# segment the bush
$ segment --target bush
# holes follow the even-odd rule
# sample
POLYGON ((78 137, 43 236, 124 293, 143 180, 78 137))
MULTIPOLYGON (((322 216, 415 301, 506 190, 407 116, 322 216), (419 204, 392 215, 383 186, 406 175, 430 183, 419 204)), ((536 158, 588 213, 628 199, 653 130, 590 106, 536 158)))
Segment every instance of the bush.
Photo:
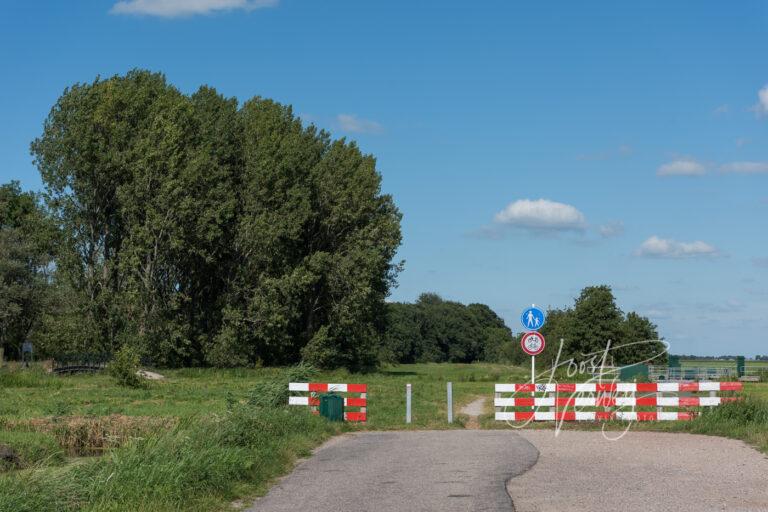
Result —
POLYGON ((248 400, 249 405, 265 408, 281 407, 287 405, 289 395, 288 386, 289 382, 304 382, 308 381, 317 373, 317 369, 311 365, 304 363, 300 363, 282 372, 280 376, 271 380, 258 383, 250 392, 248 400))
POLYGON ((135 349, 128 345, 124 345, 115 355, 113 359, 108 366, 108 372, 120 385, 135 388, 139 388, 147 386, 144 379, 138 375, 140 360, 139 352, 135 349))

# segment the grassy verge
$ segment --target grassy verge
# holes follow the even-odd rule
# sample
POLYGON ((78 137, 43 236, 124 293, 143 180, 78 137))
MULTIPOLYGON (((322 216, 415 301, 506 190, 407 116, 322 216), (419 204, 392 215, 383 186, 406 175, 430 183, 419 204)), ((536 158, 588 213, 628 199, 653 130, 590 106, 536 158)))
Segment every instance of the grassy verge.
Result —
POLYGON ((238 407, 225 415, 186 420, 167 431, 151 436, 131 440, 125 446, 110 451, 108 456, 78 460, 62 467, 43 466, 36 469, 17 471, 0 476, 0 509, 19 512, 48 510, 119 511, 165 511, 180 510, 199 511, 217 509, 244 492, 251 493, 258 491, 271 480, 289 469, 297 457, 304 456, 316 445, 342 429, 339 424, 331 424, 300 409, 260 409, 238 407))

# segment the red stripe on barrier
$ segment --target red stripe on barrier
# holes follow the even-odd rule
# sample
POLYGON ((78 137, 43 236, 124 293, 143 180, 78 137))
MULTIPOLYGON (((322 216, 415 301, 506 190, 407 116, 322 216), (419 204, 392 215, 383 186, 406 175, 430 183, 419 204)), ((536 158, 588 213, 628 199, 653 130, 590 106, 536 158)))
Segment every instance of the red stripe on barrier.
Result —
POLYGON ((516 412, 515 415, 515 419, 518 421, 523 421, 532 420, 534 417, 534 412, 516 412))
POLYGON ((655 421, 659 418, 658 417, 656 412, 648 412, 638 411, 637 414, 637 420, 640 421, 655 421))
POLYGON ((576 419, 576 413, 572 411, 569 411, 565 412, 556 412, 555 415, 555 421, 575 421, 576 419))
POLYGON ((354 393, 367 393, 367 384, 348 384, 347 387, 347 392, 354 393))
POLYGON ((743 390, 743 384, 740 382, 721 382, 720 385, 720 390, 723 391, 739 391, 743 390))
POLYGON ((679 392, 692 392, 699 391, 699 383, 686 383, 682 382, 680 383, 679 384, 679 392))
POLYGON ((365 398, 347 398, 346 401, 346 406, 349 407, 366 407, 367 399, 365 398))
POLYGON ((363 412, 346 412, 345 415, 347 421, 354 421, 365 422, 367 419, 367 413, 363 412))
POLYGON ((535 385, 533 384, 517 384, 515 388, 516 392, 534 392, 535 390, 535 385))
POLYGON ((312 392, 327 392, 328 390, 328 384, 326 383, 309 383, 309 391, 312 392))
POLYGON ((534 405, 534 399, 532 398, 515 398, 515 406, 526 407, 533 407, 534 405))
POLYGON ((605 383, 601 384, 600 383, 596 384, 596 391, 599 392, 612 392, 616 391, 617 387, 615 383, 605 383))
POLYGON ((636 386, 636 390, 639 392, 656 392, 657 390, 657 384, 655 383, 637 383, 636 386))
POLYGON ((700 402, 698 397, 680 397, 678 400, 679 407, 695 407, 699 406, 700 402))
POLYGON ((576 389, 576 384, 574 383, 566 383, 562 384, 557 384, 556 389, 557 393, 575 393, 576 389))
POLYGON ((614 419, 615 416, 613 412, 605 411, 597 411, 595 416, 597 421, 598 420, 606 421, 614 419))
POLYGON ((636 399, 636 406, 640 407, 645 406, 656 406, 657 404, 657 399, 655 398, 642 397, 636 399))

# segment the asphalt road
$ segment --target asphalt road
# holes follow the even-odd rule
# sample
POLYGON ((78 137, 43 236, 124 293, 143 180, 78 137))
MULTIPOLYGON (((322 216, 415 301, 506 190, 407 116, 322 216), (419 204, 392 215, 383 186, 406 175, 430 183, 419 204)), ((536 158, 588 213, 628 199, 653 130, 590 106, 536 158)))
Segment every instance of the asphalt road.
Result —
POLYGON ((525 471, 537 461, 538 451, 521 436, 510 431, 452 430, 447 431, 391 432, 360 433, 336 438, 319 449, 314 456, 301 463, 292 474, 282 480, 263 498, 259 500, 248 510, 262 512, 304 511, 321 512, 469 511, 510 512, 513 504, 505 488, 507 480, 525 471))
POLYGON ((686 434, 631 431, 619 439, 614 440, 621 432, 606 432, 605 438, 600 431, 562 431, 556 438, 553 430, 524 430, 519 433, 536 446, 541 453, 537 464, 524 474, 512 479, 507 486, 518 512, 613 512, 617 511, 668 512, 768 512, 768 458, 740 441, 717 437, 686 434))
MULTIPOLYGON (((607 440, 600 431, 563 431, 556 437, 554 430, 458 430, 454 431, 374 432, 341 436, 324 445, 248 510, 261 512, 304 511, 320 512, 403 511, 606 512, 620 510, 624 512, 709 512, 713 511, 768 512, 768 458, 739 441, 698 435, 631 431, 619 440, 607 440)), ((615 432, 607 432, 608 438, 619 435, 615 432)))

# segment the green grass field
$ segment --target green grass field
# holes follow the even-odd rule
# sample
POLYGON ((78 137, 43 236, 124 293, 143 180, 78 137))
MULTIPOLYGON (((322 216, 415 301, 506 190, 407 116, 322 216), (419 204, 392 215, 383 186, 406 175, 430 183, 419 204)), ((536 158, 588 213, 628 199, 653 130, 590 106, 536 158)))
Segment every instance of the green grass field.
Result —
MULTIPOLYGON (((494 422, 492 402, 495 382, 527 382, 528 369, 492 364, 420 364, 396 366, 375 373, 351 375, 343 371, 321 373, 311 378, 315 382, 368 383, 368 422, 364 424, 332 424, 308 413, 306 406, 261 408, 251 405, 255 388, 286 378, 286 369, 186 369, 163 372, 167 379, 150 383, 146 389, 120 388, 107 374, 56 377, 38 369, 9 371, 0 369, 0 445, 13 447, 17 460, 0 465, 0 511, 80 510, 95 511, 165 511, 178 510, 205 511, 229 509, 233 500, 247 500, 264 492, 274 478, 290 470, 295 461, 327 438, 345 431, 372 429, 431 429, 464 428, 466 418, 457 413, 461 406, 480 396, 486 397, 486 413, 479 421, 484 428, 512 428, 503 422, 494 422), (446 382, 453 382, 456 421, 449 425, 446 420, 446 382), (413 423, 405 425, 405 384, 413 384, 413 423)), ((705 415, 692 422, 637 423, 631 428, 697 432, 741 438, 768 452, 768 384, 747 384, 745 395, 750 399, 730 407, 718 406, 720 416, 705 415)), ((565 428, 601 428, 597 425, 578 423, 565 428)), ((553 428, 542 422, 533 428, 553 428)), ((625 428, 623 423, 608 428, 625 428)))

